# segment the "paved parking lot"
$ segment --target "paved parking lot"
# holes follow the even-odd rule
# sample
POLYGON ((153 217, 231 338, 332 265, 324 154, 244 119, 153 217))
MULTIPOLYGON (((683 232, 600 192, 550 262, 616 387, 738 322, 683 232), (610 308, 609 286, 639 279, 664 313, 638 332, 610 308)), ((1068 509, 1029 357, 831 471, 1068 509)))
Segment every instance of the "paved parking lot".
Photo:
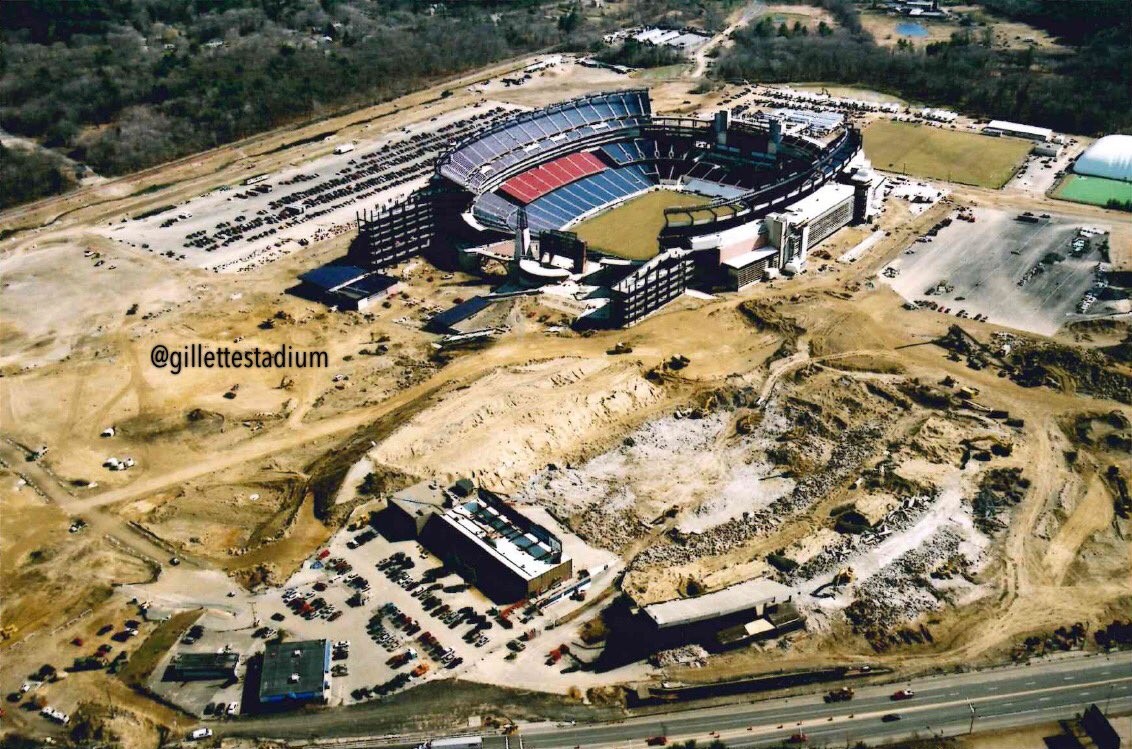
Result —
POLYGON ((374 210, 423 186, 431 175, 436 157, 456 140, 514 110, 513 106, 491 103, 454 110, 374 139, 349 140, 340 136, 328 136, 325 143, 314 146, 324 155, 297 166, 274 173, 258 173, 253 169, 238 181, 176 205, 161 206, 134 218, 102 229, 107 236, 142 251, 213 270, 236 270, 272 260, 352 228, 357 210, 374 210))
POLYGON ((251 595, 220 574, 175 571, 155 583, 130 587, 158 619, 180 610, 203 608, 198 635, 193 643, 177 643, 160 661, 149 684, 157 693, 202 718, 224 718, 228 704, 238 702, 241 714, 254 711, 257 683, 245 684, 246 663, 264 650, 266 641, 280 635, 287 641, 328 639, 335 644, 330 704, 347 704, 376 699, 433 679, 454 677, 562 692, 589 681, 576 672, 577 628, 588 617, 570 617, 612 584, 622 565, 615 555, 592 547, 560 526, 543 508, 524 506, 522 511, 562 539, 564 553, 574 561, 575 576, 561 587, 584 586, 586 596, 564 596, 534 613, 520 607, 499 607, 456 575, 448 573, 441 561, 414 541, 390 541, 361 521, 385 504, 380 500, 355 510, 354 522, 308 559, 283 586, 251 595), (178 682, 162 678, 174 653, 216 653, 226 648, 240 655, 239 684, 213 680, 178 682), (225 706, 218 715, 215 708, 218 702, 225 706))
POLYGON ((908 301, 928 300, 950 310, 950 314, 970 318, 983 314, 991 322, 1048 336, 1074 317, 1079 303, 1096 283, 1095 269, 1102 258, 1096 250, 1074 255, 1070 245, 1082 224, 1056 216, 1034 217, 1034 222, 1018 221, 1016 213, 976 207, 974 223, 956 220, 927 242, 914 242, 884 270, 881 277, 908 301))

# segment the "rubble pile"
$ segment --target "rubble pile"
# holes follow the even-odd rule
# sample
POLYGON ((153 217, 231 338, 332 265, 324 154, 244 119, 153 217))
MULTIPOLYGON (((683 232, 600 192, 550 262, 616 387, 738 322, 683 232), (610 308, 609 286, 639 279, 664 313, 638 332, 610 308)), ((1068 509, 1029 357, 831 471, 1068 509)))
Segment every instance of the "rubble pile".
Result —
MULTIPOLYGON (((1050 634, 1045 636, 1032 635, 1028 637, 1020 644, 1014 647, 1011 654, 1014 661, 1022 661, 1032 657, 1041 656, 1056 652, 1061 652, 1080 649, 1086 644, 1088 631, 1084 623, 1078 622, 1069 627, 1059 627, 1050 634)), ((1097 631, 1098 641, 1101 633, 1097 631)))
POLYGON ((845 615, 852 625, 853 631, 864 636, 876 651, 881 652, 894 645, 930 640, 931 634, 923 626, 916 630, 908 628, 906 624, 920 615, 939 607, 943 594, 933 585, 930 574, 939 565, 954 560, 964 539, 956 529, 945 527, 935 532, 922 545, 903 554, 879 572, 861 583, 854 590, 855 599, 845 610, 845 615))
POLYGON ((911 526, 929 510, 939 495, 938 491, 931 494, 909 497, 902 500, 900 505, 887 514, 873 527, 860 534, 847 534, 842 536, 838 542, 825 547, 790 574, 785 581, 789 584, 799 584, 839 568, 852 556, 863 552, 879 544, 894 533, 898 533, 911 526))
POLYGON ((654 666, 663 667, 682 665, 702 666, 706 664, 708 653, 701 645, 692 644, 686 646, 660 651, 650 656, 649 660, 654 666))
POLYGON ((807 508, 825 496, 860 468, 861 464, 874 454, 877 444, 884 435, 883 429, 877 424, 867 423, 844 431, 823 469, 800 478, 793 491, 774 501, 767 507, 730 520, 702 533, 675 536, 676 544, 650 546, 634 559, 631 568, 635 569, 655 565, 675 565, 684 564, 705 556, 716 556, 742 546, 754 537, 767 534, 777 528, 790 517, 807 508))
POLYGON ((1006 528, 1006 523, 999 516, 1011 507, 1021 502, 1030 484, 1030 480, 1022 476, 1022 468, 997 468, 987 471, 982 478, 978 492, 972 502, 975 524, 983 533, 991 534, 1006 528))
POLYGON ((1016 382, 1027 387, 1046 385, 1059 388, 1063 377, 1072 378, 1078 391, 1132 405, 1132 376, 1118 369, 1112 359, 1100 351, 1045 341, 1039 341, 1014 334, 999 332, 992 336, 993 343, 1014 369, 1012 375, 1016 382))
POLYGON ((647 532, 649 526, 633 509, 626 507, 615 507, 608 504, 595 504, 587 508, 579 515, 572 518, 569 524, 577 535, 593 545, 619 553, 647 532))

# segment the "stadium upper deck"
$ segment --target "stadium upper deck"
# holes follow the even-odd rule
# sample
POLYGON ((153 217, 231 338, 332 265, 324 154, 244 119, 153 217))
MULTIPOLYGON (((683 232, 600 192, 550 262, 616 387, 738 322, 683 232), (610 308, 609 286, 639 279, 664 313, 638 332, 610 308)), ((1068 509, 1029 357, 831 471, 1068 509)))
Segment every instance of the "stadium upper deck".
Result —
POLYGON ((568 150, 571 145, 578 144, 596 135, 631 129, 647 123, 651 117, 651 104, 646 89, 634 89, 593 95, 565 102, 527 113, 476 135, 458 145, 441 160, 438 166, 439 173, 474 193, 479 193, 508 177, 512 169, 540 156, 548 157, 568 150))

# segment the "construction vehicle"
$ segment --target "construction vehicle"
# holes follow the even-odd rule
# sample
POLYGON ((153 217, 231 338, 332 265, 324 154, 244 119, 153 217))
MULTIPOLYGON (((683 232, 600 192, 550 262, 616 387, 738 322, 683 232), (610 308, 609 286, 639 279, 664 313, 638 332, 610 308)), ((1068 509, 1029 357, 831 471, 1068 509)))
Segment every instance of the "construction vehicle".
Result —
POLYGON ((845 686, 832 690, 825 695, 824 700, 827 703, 843 702, 852 700, 855 693, 853 689, 845 686))

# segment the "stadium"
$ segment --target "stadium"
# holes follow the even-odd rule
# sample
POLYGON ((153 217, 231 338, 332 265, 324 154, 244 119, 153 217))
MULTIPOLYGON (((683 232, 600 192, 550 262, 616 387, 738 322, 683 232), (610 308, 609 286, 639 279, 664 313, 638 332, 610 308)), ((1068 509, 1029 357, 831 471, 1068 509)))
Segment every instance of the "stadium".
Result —
MULTIPOLYGON (((862 155, 860 131, 848 126, 818 136, 803 123, 790 123, 768 116, 739 119, 724 110, 707 119, 654 115, 647 90, 636 89, 594 94, 501 119, 468 136, 438 158, 430 184, 390 207, 358 215, 359 234, 343 262, 353 269, 373 273, 421 253, 436 263, 479 274, 487 261, 499 261, 508 267, 508 282, 495 293, 537 290, 548 304, 573 314, 579 326, 619 327, 633 324, 690 288, 737 289, 771 275, 803 272, 809 249, 844 225, 871 219, 883 180, 871 171, 862 155)), ((320 269, 303 277, 316 285, 320 276, 342 277, 320 269)))

